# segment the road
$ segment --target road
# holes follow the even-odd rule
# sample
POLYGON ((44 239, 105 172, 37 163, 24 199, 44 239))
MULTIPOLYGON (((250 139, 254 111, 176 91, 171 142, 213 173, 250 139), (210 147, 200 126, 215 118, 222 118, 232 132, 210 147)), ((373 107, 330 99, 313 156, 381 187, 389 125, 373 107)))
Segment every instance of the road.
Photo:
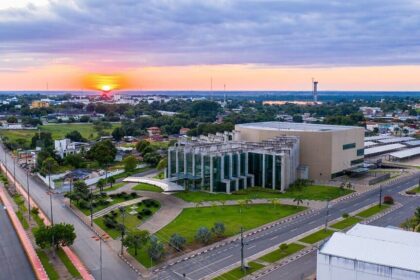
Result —
MULTIPOLYGON (((53 213, 54 223, 64 222, 74 225, 77 237, 72 248, 92 274, 96 279, 100 279, 100 267, 99 242, 93 239, 94 234, 87 225, 74 215, 72 211, 66 206, 62 195, 53 195, 53 213)), ((102 246, 102 268, 103 279, 138 279, 138 275, 124 262, 118 256, 109 246, 102 246)), ((46 185, 35 178, 29 177, 30 187, 30 194, 33 200, 38 204, 42 211, 50 217, 50 201, 46 185)), ((4 147, 0 146, 0 159, 4 164, 6 155, 7 159, 7 168, 13 175, 13 160, 9 154, 4 152, 4 147)), ((16 179, 26 190, 26 172, 16 164, 16 179)))
POLYGON ((11 222, 2 204, 0 202, 0 280, 5 280, 36 279, 35 275, 23 249, 11 222))
MULTIPOLYGON (((275 280, 279 279, 286 280, 302 280, 302 275, 305 277, 309 276, 315 273, 316 269, 316 251, 301 258, 267 274, 259 279, 264 280, 275 280)), ((416 208, 420 206, 420 197, 410 197, 398 195, 393 196, 398 202, 403 204, 402 207, 370 223, 372 225, 385 227, 389 226, 393 226, 397 227, 408 218, 412 216, 416 208)))
MULTIPOLYGON (((199 279, 222 270, 240 261, 240 244, 237 242, 220 247, 208 252, 168 267, 160 271, 156 274, 155 279, 165 280, 166 279, 183 279, 184 272, 187 279, 199 279)), ((326 208, 301 217, 289 223, 281 224, 269 229, 256 234, 245 239, 246 246, 244 256, 248 257, 271 247, 275 246, 292 238, 320 226, 324 225, 326 218, 326 208)), ((379 200, 379 191, 376 189, 364 193, 351 199, 346 200, 332 205, 330 208, 328 219, 333 220, 339 218, 344 213, 350 213, 379 200)), ((418 183, 419 173, 415 177, 407 178, 402 182, 392 183, 383 187, 382 195, 389 195, 396 197, 399 192, 418 183)))

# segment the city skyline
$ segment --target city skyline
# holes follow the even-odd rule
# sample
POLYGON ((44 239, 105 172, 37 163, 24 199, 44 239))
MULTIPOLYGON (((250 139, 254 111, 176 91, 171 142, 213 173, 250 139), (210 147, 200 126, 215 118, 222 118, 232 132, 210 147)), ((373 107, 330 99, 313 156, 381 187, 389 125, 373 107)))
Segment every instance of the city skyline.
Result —
POLYGON ((212 77, 214 90, 223 90, 225 85, 228 90, 310 90, 310 82, 313 76, 320 80, 320 90, 420 90, 420 81, 416 78, 420 70, 417 41, 420 5, 414 1, 378 1, 344 3, 313 1, 156 1, 152 3, 140 1, 43 1, 20 0, 0 4, 0 38, 2 42, 0 57, 0 90, 45 90, 47 82, 50 90, 79 90, 84 88, 83 77, 91 73, 119 74, 132 80, 128 89, 159 90, 209 90, 212 77))

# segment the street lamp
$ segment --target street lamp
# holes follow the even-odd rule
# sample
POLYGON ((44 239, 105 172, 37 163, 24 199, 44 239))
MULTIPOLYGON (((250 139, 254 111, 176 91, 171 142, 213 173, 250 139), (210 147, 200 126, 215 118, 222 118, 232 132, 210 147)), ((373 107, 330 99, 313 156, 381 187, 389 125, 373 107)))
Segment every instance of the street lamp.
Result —
POLYGON ((102 242, 106 242, 110 237, 108 236, 110 235, 104 234, 99 236, 92 236, 93 239, 95 239, 95 241, 99 241, 99 248, 100 256, 99 254, 100 270, 100 279, 102 280, 102 274, 103 276, 102 269, 102 242))
POLYGON ((122 219, 121 236, 121 255, 123 255, 123 251, 124 247, 123 243, 125 232, 125 209, 122 205, 120 208, 119 206, 120 213, 121 211, 122 219))
POLYGON ((92 188, 93 188, 91 185, 90 190, 90 219, 91 217, 90 222, 90 226, 93 227, 93 197, 92 188))
POLYGON ((28 168, 27 172, 26 173, 27 192, 28 208, 28 218, 30 222, 31 216, 31 212, 30 197, 30 193, 29 176, 29 168, 27 162, 27 155, 25 156, 26 162, 26 168, 28 168))
POLYGON ((48 166, 48 172, 49 190, 50 206, 50 211, 51 225, 54 225, 53 213, 52 198, 51 181, 51 164, 49 161, 48 166))
POLYGON ((380 185, 379 192, 379 207, 383 206, 382 205, 382 185, 380 185))
POLYGON ((325 225, 324 232, 328 231, 327 230, 328 223, 329 209, 330 207, 329 202, 331 201, 327 200, 326 210, 325 225))

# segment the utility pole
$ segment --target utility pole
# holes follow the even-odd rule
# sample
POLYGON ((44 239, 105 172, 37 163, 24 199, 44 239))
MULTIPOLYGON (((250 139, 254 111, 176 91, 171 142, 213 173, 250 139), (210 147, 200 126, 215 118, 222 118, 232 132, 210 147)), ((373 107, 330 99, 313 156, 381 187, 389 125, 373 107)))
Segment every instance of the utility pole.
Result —
POLYGON ((70 207, 71 209, 72 201, 71 197, 72 195, 72 188, 73 178, 74 177, 70 176, 70 194, 69 199, 70 207))
POLYGON ((27 160, 27 153, 25 157, 26 161, 26 168, 28 168, 27 173, 26 171, 27 191, 28 208, 28 219, 30 222, 31 216, 31 211, 30 198, 30 194, 29 177, 29 173, 30 171, 27 160))
POLYGON ((382 185, 380 185, 379 192, 379 207, 383 206, 382 205, 382 185))
POLYGON ((13 158, 13 177, 14 189, 16 192, 16 176, 15 172, 16 168, 16 161, 14 157, 13 158))
POLYGON ((93 227, 93 201, 92 203, 93 198, 92 187, 90 187, 90 219, 91 217, 90 222, 90 226, 93 227))
POLYGON ((244 245, 243 234, 243 227, 241 227, 241 242, 240 240, 241 244, 241 270, 244 272, 246 268, 245 269, 244 256, 244 247, 245 243, 244 245))
POLYGON ((48 166, 49 186, 50 205, 50 211, 51 225, 54 225, 53 213, 52 198, 51 180, 51 163, 49 163, 48 166))
POLYGON ((326 210, 325 225, 324 232, 328 231, 327 230, 328 223, 329 209, 329 200, 327 200, 326 210))
POLYGON ((122 256, 124 252, 123 251, 124 247, 123 243, 125 232, 125 208, 122 206, 119 208, 122 216, 122 220, 121 237, 121 254, 122 256))

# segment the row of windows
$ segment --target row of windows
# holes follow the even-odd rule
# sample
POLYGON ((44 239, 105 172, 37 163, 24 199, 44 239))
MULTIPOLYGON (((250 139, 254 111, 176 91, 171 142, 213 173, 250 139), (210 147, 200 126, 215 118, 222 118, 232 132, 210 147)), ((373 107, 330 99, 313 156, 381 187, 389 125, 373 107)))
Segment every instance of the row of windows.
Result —
POLYGON ((362 158, 360 159, 353 160, 350 162, 352 166, 353 165, 359 164, 364 162, 364 159, 362 158))
POLYGON ((364 148, 360 149, 358 149, 357 152, 357 156, 363 156, 364 154, 364 148))

